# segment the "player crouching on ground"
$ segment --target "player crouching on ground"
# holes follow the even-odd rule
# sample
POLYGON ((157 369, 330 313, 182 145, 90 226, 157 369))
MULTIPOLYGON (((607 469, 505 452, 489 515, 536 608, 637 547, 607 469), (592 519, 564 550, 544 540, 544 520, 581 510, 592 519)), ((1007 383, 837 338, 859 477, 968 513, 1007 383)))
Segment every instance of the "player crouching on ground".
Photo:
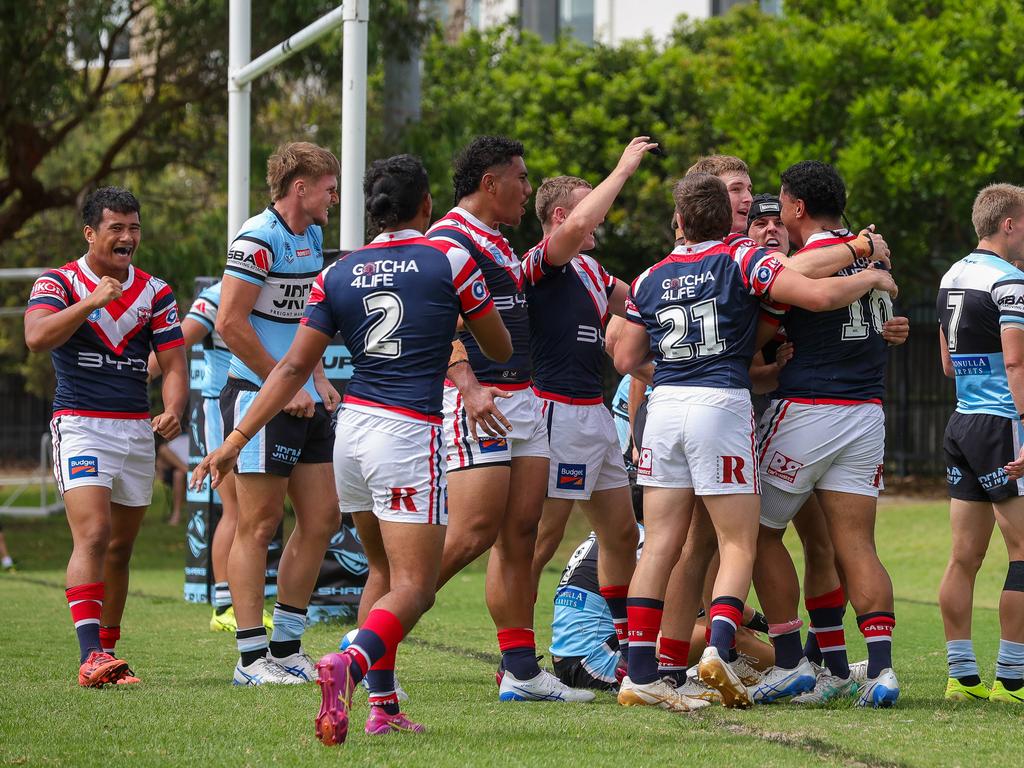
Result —
POLYGON ((181 432, 180 421, 188 398, 188 374, 176 304, 169 285, 131 265, 141 240, 140 204, 125 188, 101 188, 88 197, 82 209, 88 252, 77 260, 43 274, 34 284, 24 319, 26 345, 32 352, 50 350, 57 380, 51 425, 55 477, 64 502, 74 546, 67 570, 66 594, 81 649, 79 684, 88 687, 139 682, 124 660, 112 657, 126 600, 132 547, 151 499, 155 467, 154 432, 169 440, 181 432), (150 422, 147 386, 147 358, 154 350, 164 373, 162 394, 165 411, 150 422))
POLYGON ((945 697, 957 701, 986 700, 1010 704, 1024 704, 1024 485, 1024 429, 1020 423, 1024 418, 1024 274, 1007 262, 1024 258, 1024 187, 996 183, 980 191, 973 205, 972 220, 980 242, 973 252, 952 266, 940 283, 937 306, 941 324, 940 344, 944 373, 956 380, 957 406, 948 423, 943 440, 949 493, 952 549, 938 598, 945 630, 949 674, 945 697), (993 689, 982 684, 971 638, 972 605, 975 579, 990 544, 994 522, 999 525, 1010 561, 999 603, 1000 637, 993 689))
POLYGON ((654 384, 640 457, 639 482, 643 485, 646 543, 628 592, 629 676, 623 682, 618 698, 622 705, 653 705, 679 712, 693 709, 695 700, 684 697, 659 677, 655 645, 661 623, 666 584, 684 544, 695 495, 702 496, 718 537, 721 560, 710 608, 711 638, 698 666, 701 680, 720 691, 726 707, 750 706, 748 691, 726 660, 742 618, 743 598, 749 591, 756 544, 760 498, 748 369, 757 344, 755 339, 761 297, 821 310, 842 307, 874 288, 896 292, 890 274, 872 268, 849 277, 812 280, 782 266, 778 259, 753 245, 729 249, 723 242, 733 218, 726 185, 714 175, 697 173, 686 176, 673 190, 685 242, 634 281, 627 306, 627 324, 615 349, 615 368, 626 374, 653 357, 655 364, 654 384))
POLYGON ((342 333, 353 358, 354 373, 345 393, 334 449, 335 478, 343 512, 352 513, 371 568, 360 608, 361 629, 344 652, 328 654, 317 665, 323 701, 316 722, 317 737, 326 745, 340 744, 346 739, 352 691, 364 676, 368 678, 371 708, 366 733, 423 732, 423 727, 400 713, 393 675, 398 643, 433 604, 446 533, 447 513, 442 407, 443 381, 458 318, 462 317, 485 354, 496 360, 509 359, 513 347, 479 270, 465 249, 427 239, 421 234, 430 221, 431 203, 427 174, 419 160, 405 154, 371 164, 364 182, 368 214, 382 232, 373 242, 332 265, 317 278, 294 343, 270 375, 245 416, 220 449, 204 459, 192 478, 198 484, 210 469, 215 488, 248 440, 294 396, 336 334, 342 333))

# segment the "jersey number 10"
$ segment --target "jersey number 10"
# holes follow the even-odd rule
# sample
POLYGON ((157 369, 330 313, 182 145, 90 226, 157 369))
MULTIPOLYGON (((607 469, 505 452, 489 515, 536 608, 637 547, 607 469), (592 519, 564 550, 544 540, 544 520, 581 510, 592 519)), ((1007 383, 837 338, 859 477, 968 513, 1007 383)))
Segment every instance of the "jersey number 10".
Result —
POLYGON ((868 338, 870 331, 865 314, 864 302, 867 301, 871 324, 876 334, 881 335, 884 323, 893 318, 894 312, 889 294, 882 291, 872 290, 867 296, 852 303, 848 307, 850 315, 849 321, 842 326, 842 341, 864 340, 868 338))

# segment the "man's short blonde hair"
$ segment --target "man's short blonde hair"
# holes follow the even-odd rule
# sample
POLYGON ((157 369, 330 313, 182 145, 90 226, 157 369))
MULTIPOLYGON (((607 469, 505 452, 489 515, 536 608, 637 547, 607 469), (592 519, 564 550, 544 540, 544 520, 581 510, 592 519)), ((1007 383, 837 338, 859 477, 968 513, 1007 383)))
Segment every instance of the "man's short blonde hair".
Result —
POLYGON ((979 192, 974 202, 972 212, 972 222, 979 240, 996 235, 1003 220, 1010 217, 1017 218, 1024 214, 1024 187, 1003 183, 988 185, 979 192))
POLYGON ((726 173, 743 173, 749 175, 748 165, 738 157, 726 155, 711 155, 699 158, 687 171, 686 175, 697 173, 707 173, 720 177, 726 173))
POLYGON ((310 142, 292 142, 281 145, 269 158, 267 164, 267 181, 272 201, 277 201, 287 196, 291 184, 298 178, 315 180, 327 175, 340 176, 340 162, 331 151, 310 142))
POLYGON ((556 207, 567 207, 571 204, 573 191, 577 189, 592 189, 592 185, 582 178, 571 176, 559 176, 543 180, 536 193, 535 202, 536 214, 542 225, 547 225, 556 207))

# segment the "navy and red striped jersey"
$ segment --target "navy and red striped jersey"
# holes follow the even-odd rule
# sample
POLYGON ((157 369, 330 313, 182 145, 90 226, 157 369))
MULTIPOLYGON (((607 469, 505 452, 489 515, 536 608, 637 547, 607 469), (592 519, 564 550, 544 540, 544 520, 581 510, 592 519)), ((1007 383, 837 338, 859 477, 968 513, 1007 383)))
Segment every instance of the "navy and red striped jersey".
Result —
POLYGON ((626 308, 627 320, 646 326, 655 360, 654 386, 664 385, 733 388, 750 388, 749 367, 753 356, 761 296, 767 298, 771 287, 783 267, 775 257, 751 244, 731 247, 720 241, 708 241, 698 244, 677 246, 670 255, 641 274, 632 285, 626 308))
MULTIPOLYGON (((77 415, 116 418, 145 418, 149 416, 147 361, 151 350, 160 351, 184 345, 175 298, 167 283, 130 265, 121 297, 101 309, 94 310, 65 343, 50 351, 57 381, 53 405, 54 415, 77 415)), ((26 311, 58 312, 85 299, 100 281, 83 258, 46 272, 37 279, 32 289, 26 311)))
POLYGON ((546 259, 547 238, 526 254, 523 258, 530 329, 530 347, 533 366, 534 388, 542 397, 581 404, 598 404, 603 402, 604 328, 608 313, 609 299, 617 281, 592 257, 580 253, 564 266, 554 267, 546 259))
MULTIPOLYGON (((794 344, 794 356, 780 372, 779 385, 773 396, 804 403, 838 404, 881 403, 885 389, 885 375, 888 358, 888 344, 882 337, 882 324, 893 316, 892 305, 887 293, 873 290, 847 307, 826 312, 813 312, 796 307, 790 308, 784 319, 787 340, 794 344)), ((817 233, 808 238, 801 252, 852 241, 857 237, 847 229, 817 233)), ((870 259, 857 259, 853 264, 836 273, 840 276, 855 274, 870 265, 870 259)))
POLYGON ((385 410, 393 417, 440 423, 444 379, 459 314, 472 321, 495 309, 486 283, 472 258, 461 248, 442 242, 429 240, 413 229, 379 235, 372 243, 345 256, 324 270, 313 283, 302 323, 331 337, 340 332, 352 356, 354 372, 345 389, 345 408, 385 410))
POLYGON ((475 375, 480 382, 500 386, 515 384, 525 386, 531 379, 529 323, 521 262, 504 236, 497 230, 490 228, 466 210, 457 207, 433 224, 426 234, 430 239, 460 247, 470 254, 482 273, 497 308, 510 335, 513 348, 513 355, 506 363, 498 363, 486 357, 471 334, 464 332, 459 337, 465 346, 475 375))

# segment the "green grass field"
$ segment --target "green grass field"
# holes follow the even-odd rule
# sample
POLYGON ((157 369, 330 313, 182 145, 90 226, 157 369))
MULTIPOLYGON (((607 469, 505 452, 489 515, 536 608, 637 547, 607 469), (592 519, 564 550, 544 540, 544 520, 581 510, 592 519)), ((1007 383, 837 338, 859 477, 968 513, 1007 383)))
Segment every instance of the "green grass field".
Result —
MULTIPOLYGON (((481 562, 455 578, 401 648, 398 675, 412 699, 405 709, 429 728, 424 736, 368 737, 361 732, 366 713, 365 693, 357 694, 351 736, 345 746, 328 750, 318 743, 312 727, 320 696, 316 685, 239 690, 228 684, 236 655, 232 636, 208 632, 209 609, 182 602, 183 532, 162 524, 163 510, 152 511, 136 548, 133 582, 118 652, 129 660, 144 682, 129 689, 84 690, 76 686, 77 646, 61 587, 70 538, 63 519, 4 521, 8 539, 20 572, 0 577, 0 672, 0 765, 258 766, 263 765, 455 766, 502 765, 584 766, 593 765, 844 765, 873 766, 1000 765, 1020 750, 1024 710, 990 705, 950 705, 941 700, 946 676, 942 631, 935 599, 949 544, 945 503, 885 503, 879 516, 878 545, 895 583, 897 607, 895 661, 903 692, 898 707, 887 711, 854 710, 845 706, 810 711, 775 705, 743 712, 712 708, 692 716, 618 707, 610 694, 591 705, 505 704, 498 702, 493 673, 498 658, 493 629, 484 606, 481 562)), ((998 638, 997 602, 1007 563, 998 533, 977 584, 975 643, 984 678, 990 683, 998 638)), ((537 616, 538 646, 547 651, 553 589, 564 560, 586 532, 578 520, 543 579, 537 616)), ((314 656, 333 650, 346 627, 318 625, 307 631, 306 648, 314 656)), ((864 645, 848 613, 847 634, 852 660, 865 656, 864 645)))

